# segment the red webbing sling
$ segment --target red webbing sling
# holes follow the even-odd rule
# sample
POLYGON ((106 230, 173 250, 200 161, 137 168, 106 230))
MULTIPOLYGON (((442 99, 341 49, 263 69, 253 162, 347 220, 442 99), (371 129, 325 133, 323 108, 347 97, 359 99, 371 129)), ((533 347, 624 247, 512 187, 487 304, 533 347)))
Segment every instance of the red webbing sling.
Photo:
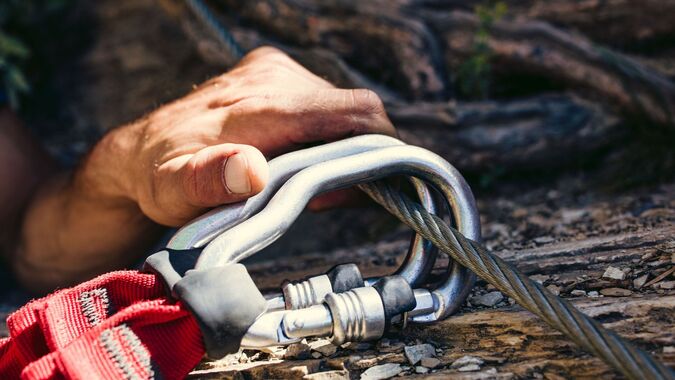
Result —
POLYGON ((153 378, 176 379, 185 377, 201 360, 205 352, 200 331, 196 321, 180 302, 175 303, 166 298, 162 283, 156 275, 130 271, 120 271, 107 274, 72 288, 61 290, 44 298, 32 301, 8 317, 7 322, 10 337, 0 340, 0 379, 60 379, 64 378, 83 379, 144 379, 153 378))

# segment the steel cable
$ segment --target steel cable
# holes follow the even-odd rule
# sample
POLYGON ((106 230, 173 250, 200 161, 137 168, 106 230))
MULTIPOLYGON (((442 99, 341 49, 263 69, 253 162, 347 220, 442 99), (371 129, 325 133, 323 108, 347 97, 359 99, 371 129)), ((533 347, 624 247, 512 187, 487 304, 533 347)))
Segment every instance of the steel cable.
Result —
POLYGON ((542 286, 518 271, 515 267, 489 252, 480 244, 467 238, 440 218, 428 212, 418 204, 383 181, 379 181, 358 186, 374 200, 458 262, 473 271, 480 277, 513 299, 526 309, 540 317, 551 326, 562 332, 574 342, 597 356, 630 379, 675 379, 675 373, 650 355, 603 327, 599 323, 582 313, 567 301, 553 294, 542 286))
POLYGON ((197 18, 214 36, 222 45, 233 60, 239 60, 244 56, 245 52, 225 26, 219 21, 215 15, 202 0, 187 0, 186 2, 189 8, 197 18))

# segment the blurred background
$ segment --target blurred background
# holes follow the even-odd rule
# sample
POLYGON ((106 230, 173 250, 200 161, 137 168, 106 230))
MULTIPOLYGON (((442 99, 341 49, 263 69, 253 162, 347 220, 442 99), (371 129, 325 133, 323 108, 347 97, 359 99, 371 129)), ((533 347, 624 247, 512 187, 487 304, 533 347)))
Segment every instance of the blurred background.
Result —
MULTIPOLYGON (((514 229, 500 247, 515 248, 543 235, 556 239, 576 235, 579 231, 552 231, 553 222, 541 224, 527 220, 513 228, 513 210, 521 207, 526 215, 560 219, 559 209, 568 206, 579 210, 598 200, 630 199, 625 208, 642 211, 655 206, 654 193, 671 200, 675 170, 675 22, 675 0, 524 0, 502 1, 466 0, 328 0, 206 0, 210 20, 224 27, 217 31, 179 0, 106 0, 98 1, 54 0, 1 0, 0 5, 0 78, 13 106, 54 155, 66 166, 72 166, 104 132, 140 117, 157 106, 189 92, 194 85, 227 70, 236 62, 238 50, 246 51, 260 45, 274 45, 286 51, 306 67, 341 87, 368 87, 379 93, 403 140, 438 152, 464 173, 477 194, 486 223, 496 222, 514 229)), ((304 216, 289 235, 265 254, 320 252, 355 246, 385 238, 396 240, 407 232, 380 212, 339 210, 304 216)))

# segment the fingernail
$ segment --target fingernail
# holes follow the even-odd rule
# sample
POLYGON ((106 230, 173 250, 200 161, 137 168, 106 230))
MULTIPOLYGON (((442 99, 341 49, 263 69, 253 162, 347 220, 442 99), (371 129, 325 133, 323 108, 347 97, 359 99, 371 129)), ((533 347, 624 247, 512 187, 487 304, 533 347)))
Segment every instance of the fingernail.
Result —
POLYGON ((224 165, 223 177, 225 186, 230 193, 239 194, 247 194, 251 192, 251 185, 249 175, 249 167, 247 158, 244 153, 237 153, 227 158, 224 165))

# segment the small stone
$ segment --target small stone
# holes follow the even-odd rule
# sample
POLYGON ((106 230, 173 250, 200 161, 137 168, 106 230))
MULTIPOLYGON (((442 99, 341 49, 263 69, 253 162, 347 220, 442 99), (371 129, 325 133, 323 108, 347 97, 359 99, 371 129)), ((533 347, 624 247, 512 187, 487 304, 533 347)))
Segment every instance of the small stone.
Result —
POLYGON ((469 372, 476 371, 480 370, 480 366, 479 366, 475 364, 470 364, 465 366, 457 368, 457 371, 462 372, 469 372))
POLYGON ((454 369, 457 369, 468 366, 473 365, 477 366, 479 370, 480 368, 480 364, 481 366, 484 362, 481 358, 473 356, 466 355, 456 360, 452 363, 450 367, 454 369))
POLYGON ((538 237, 533 239, 535 243, 540 244, 546 244, 552 242, 556 240, 552 237, 550 236, 545 236, 541 237, 538 237))
POLYGON ((403 350, 405 346, 405 343, 397 341, 390 341, 386 343, 378 343, 377 348, 378 351, 382 353, 392 353, 404 351, 403 350))
POLYGON ((427 368, 423 366, 416 366, 415 369, 415 373, 421 374, 425 374, 429 372, 429 368, 427 368))
POLYGON ((353 342, 348 344, 345 348, 356 351, 366 351, 374 347, 373 346, 372 344, 367 342, 353 342))
POLYGON ((561 213, 561 217, 563 221, 564 224, 570 224, 575 221, 582 218, 583 217, 587 214, 587 211, 583 209, 563 209, 561 213))
POLYGON ((497 374, 498 372, 496 368, 493 367, 485 371, 486 374, 497 374))
POLYGON ((664 289, 669 290, 675 289, 675 281, 663 281, 657 284, 660 289, 664 289))
POLYGON ((431 357, 426 357, 428 358, 422 358, 420 362, 420 365, 424 367, 430 368, 432 369, 437 367, 442 363, 439 359, 431 357))
POLYGON ((325 356, 330 356, 336 353, 337 347, 328 340, 326 339, 320 339, 315 341, 310 342, 309 345, 311 349, 320 353, 325 356))
POLYGON ((239 363, 247 363, 249 360, 248 355, 246 353, 242 352, 239 358, 239 363))
POLYGON ((435 349, 432 345, 428 344, 421 344, 417 345, 411 346, 406 346, 404 349, 405 355, 408 360, 410 364, 415 365, 423 358, 431 357, 435 356, 435 349))
POLYGON ((611 297, 623 297, 632 295, 632 291, 628 290, 629 289, 617 288, 606 288, 600 290, 600 294, 611 297))
POLYGON ((615 267, 609 266, 605 271, 602 276, 602 278, 617 280, 624 280, 625 278, 625 273, 621 270, 620 269, 615 267))
POLYGON ((546 288, 552 293, 555 295, 560 295, 561 288, 559 286, 555 285, 548 285, 546 288))
POLYGON ((664 347, 663 348, 663 353, 668 354, 670 354, 675 353, 675 346, 666 346, 664 347))
POLYGON ((336 370, 332 371, 319 372, 310 374, 303 376, 302 380, 349 380, 350 378, 349 371, 345 370, 336 370))
POLYGON ((502 293, 498 291, 493 292, 487 293, 483 295, 476 296, 471 298, 471 303, 475 305, 480 305, 490 307, 494 306, 500 302, 505 298, 502 293))
POLYGON ((317 359, 321 358, 323 355, 319 352, 315 351, 311 353, 312 358, 317 359))
POLYGON ((284 355, 283 356, 284 359, 309 359, 311 356, 311 349, 309 345, 304 343, 295 343, 288 346, 284 355))
POLYGON ((633 284, 634 288, 639 289, 647 282, 649 275, 650 274, 645 274, 633 280, 633 284))
POLYGON ((371 367, 361 374, 360 379, 363 380, 381 380, 390 378, 395 376, 399 374, 402 370, 400 364, 394 363, 387 363, 385 364, 379 365, 371 367))
POLYGON ((596 298, 600 297, 600 294, 596 291, 589 291, 588 294, 588 296, 592 298, 596 298))
POLYGON ((585 296, 587 295, 586 291, 582 290, 575 289, 570 292, 571 295, 577 297, 585 296))
POLYGON ((529 276, 530 279, 540 284, 542 284, 550 278, 550 277, 551 276, 538 274, 539 275, 535 275, 529 276))

